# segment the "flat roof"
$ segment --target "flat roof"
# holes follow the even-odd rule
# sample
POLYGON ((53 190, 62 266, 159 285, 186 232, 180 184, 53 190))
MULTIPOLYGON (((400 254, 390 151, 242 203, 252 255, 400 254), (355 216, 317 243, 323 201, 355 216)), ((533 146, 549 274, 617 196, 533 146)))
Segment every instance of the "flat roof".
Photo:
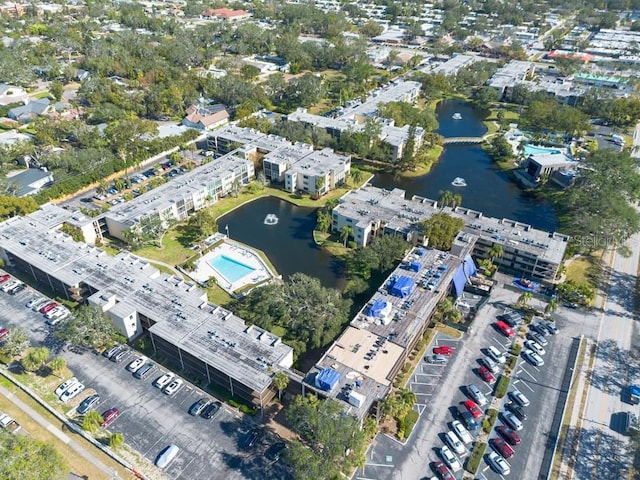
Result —
POLYGON ((121 253, 113 258, 102 250, 73 240, 67 235, 56 229, 71 213, 59 207, 50 206, 25 217, 15 217, 0 224, 0 247, 71 287, 87 285, 98 292, 93 295, 98 303, 108 303, 108 298, 116 298, 116 312, 129 314, 135 311, 158 323, 152 327, 153 333, 177 344, 183 349, 260 392, 270 384, 272 378, 262 363, 279 365, 290 356, 292 349, 275 336, 256 327, 249 328, 242 320, 228 311, 207 302, 206 292, 198 288, 195 284, 176 277, 162 274, 146 261, 128 253, 121 253), (211 341, 204 339, 214 330, 219 338, 211 341))
POLYGON ((401 232, 409 232, 417 228, 415 224, 442 210, 465 221, 463 231, 490 239, 495 242, 515 246, 520 250, 533 254, 544 260, 559 264, 562 260, 569 237, 562 234, 535 229, 531 225, 506 218, 500 219, 486 216, 481 212, 463 207, 453 209, 449 207, 439 208, 435 200, 415 196, 410 200, 405 198, 405 191, 397 188, 389 190, 367 185, 357 190, 352 190, 345 194, 335 208, 342 216, 355 219, 355 224, 362 228, 374 222, 382 221, 386 222, 386 228, 401 232))

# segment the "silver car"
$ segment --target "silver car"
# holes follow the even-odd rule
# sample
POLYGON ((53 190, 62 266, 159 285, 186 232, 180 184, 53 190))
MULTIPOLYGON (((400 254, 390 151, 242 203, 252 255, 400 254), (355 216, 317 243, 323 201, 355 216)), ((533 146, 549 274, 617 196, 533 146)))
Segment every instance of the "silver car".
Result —
POLYGON ((506 460, 500 455, 497 452, 493 451, 488 454, 488 463, 492 469, 501 475, 508 475, 510 472, 510 466, 506 460))

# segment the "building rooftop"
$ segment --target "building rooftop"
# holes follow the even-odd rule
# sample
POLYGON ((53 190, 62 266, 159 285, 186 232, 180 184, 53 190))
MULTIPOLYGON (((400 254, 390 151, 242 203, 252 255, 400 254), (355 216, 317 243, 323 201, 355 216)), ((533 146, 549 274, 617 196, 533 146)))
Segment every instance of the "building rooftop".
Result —
POLYGON ((572 166, 576 166, 577 162, 569 158, 563 153, 540 153, 536 154, 531 154, 528 158, 532 160, 539 165, 543 167, 548 167, 566 165, 567 167, 572 166))
POLYGON ((421 83, 413 81, 399 81, 389 85, 388 87, 376 89, 368 95, 367 99, 362 103, 349 108, 345 108, 339 119, 347 119, 357 116, 368 117, 372 117, 376 115, 381 104, 385 103, 401 101, 409 101, 408 98, 412 99, 417 96, 421 88, 421 83))
POLYGON ((383 221, 388 229, 407 233, 417 228, 417 223, 440 211, 444 211, 465 221, 464 230, 482 237, 488 237, 499 243, 508 243, 513 246, 518 245, 519 250, 530 252, 540 258, 555 263, 561 263, 569 238, 561 234, 535 229, 530 225, 513 220, 487 217, 481 212, 462 207, 439 209, 436 201, 416 196, 410 200, 406 199, 404 190, 395 188, 391 191, 368 185, 358 190, 353 190, 344 195, 336 208, 344 215, 357 219, 356 224, 362 228, 375 221, 383 221))
POLYGON ((154 333, 177 344, 198 358, 206 359, 211 365, 241 381, 260 392, 270 384, 270 374, 267 370, 268 364, 279 365, 289 357, 292 350, 277 337, 258 328, 245 325, 243 320, 218 306, 208 303, 206 293, 194 284, 176 277, 162 274, 147 262, 131 254, 125 253, 112 257, 101 249, 73 241, 69 236, 56 229, 71 213, 51 205, 26 217, 14 217, 0 225, 0 247, 25 260, 35 267, 72 287, 88 285, 97 292, 92 295, 98 303, 108 303, 110 298, 115 298, 115 310, 125 316, 135 311, 156 322, 152 329, 154 333))
POLYGON ((420 70, 425 73, 438 73, 446 76, 453 75, 463 68, 470 65, 478 60, 478 57, 471 55, 464 55, 460 54, 453 57, 445 62, 438 65, 434 68, 427 66, 420 70))
POLYGON ((302 158, 292 163, 290 170, 311 176, 323 176, 333 170, 337 167, 342 166, 349 161, 350 157, 336 153, 330 148, 314 151, 302 158))

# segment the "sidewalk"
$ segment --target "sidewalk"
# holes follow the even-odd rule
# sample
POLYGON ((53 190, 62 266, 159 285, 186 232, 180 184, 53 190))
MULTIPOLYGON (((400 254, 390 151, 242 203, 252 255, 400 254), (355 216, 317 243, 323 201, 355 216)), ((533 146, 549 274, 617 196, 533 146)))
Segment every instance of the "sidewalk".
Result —
POLYGON ((15 405, 48 431, 76 452, 82 457, 104 473, 104 478, 112 479, 117 478, 117 472, 103 464, 101 461, 96 458, 81 445, 76 442, 61 430, 52 424, 32 408, 5 388, 0 385, 0 394, 8 399, 15 405))

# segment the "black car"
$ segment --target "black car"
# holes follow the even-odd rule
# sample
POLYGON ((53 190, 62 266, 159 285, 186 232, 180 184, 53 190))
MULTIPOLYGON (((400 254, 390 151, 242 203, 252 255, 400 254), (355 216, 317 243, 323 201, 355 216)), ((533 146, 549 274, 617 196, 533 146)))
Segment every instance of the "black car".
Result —
POLYGON ((277 442, 268 448, 265 453, 265 457, 270 461, 275 462, 279 460, 281 456, 287 448, 287 444, 284 442, 277 442))
POLYGON ((262 430, 258 429, 259 428, 255 428, 251 430, 243 440, 241 445, 243 449, 248 450, 253 449, 259 441, 262 436, 262 430))
POLYGON ((525 411, 522 407, 518 405, 513 402, 510 402, 505 405, 506 409, 514 414, 518 419, 523 421, 527 419, 527 415, 525 411))
POLYGON ((209 402, 209 400, 205 398, 201 398, 192 405, 189 410, 188 413, 193 416, 197 416, 208 406, 209 402))
POLYGON ((479 425, 471 413, 459 407, 458 410, 458 415, 459 417, 465 425, 467 429, 471 431, 475 431, 479 429, 479 425))
POLYGON ((97 393, 86 398, 78 405, 77 410, 78 414, 84 414, 99 404, 100 397, 97 393))
POLYGON ((26 285, 23 283, 21 283, 9 291, 10 296, 11 295, 14 295, 20 292, 26 288, 26 285))
POLYGON ((220 410, 222 406, 221 402, 217 401, 211 403, 203 410, 201 414, 202 418, 208 419, 212 419, 213 418, 217 415, 220 410))

